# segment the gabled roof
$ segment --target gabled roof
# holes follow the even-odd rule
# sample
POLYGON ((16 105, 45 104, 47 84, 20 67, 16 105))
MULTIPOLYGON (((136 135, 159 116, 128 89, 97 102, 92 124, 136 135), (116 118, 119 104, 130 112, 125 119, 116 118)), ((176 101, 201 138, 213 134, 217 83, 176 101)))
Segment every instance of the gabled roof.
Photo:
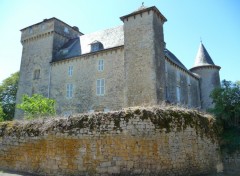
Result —
POLYGON ((206 49, 202 43, 203 42, 201 42, 196 56, 194 65, 193 67, 205 66, 214 65, 215 65, 209 54, 206 49))

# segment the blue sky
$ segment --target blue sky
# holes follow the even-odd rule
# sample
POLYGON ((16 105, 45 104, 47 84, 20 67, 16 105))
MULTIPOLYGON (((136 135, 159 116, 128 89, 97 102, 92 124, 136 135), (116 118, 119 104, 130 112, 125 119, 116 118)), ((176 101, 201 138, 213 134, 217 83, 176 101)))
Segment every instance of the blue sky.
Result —
MULTIPOLYGON (((221 80, 225 79, 233 81, 240 80, 240 0, 145 0, 144 5, 148 7, 155 5, 168 20, 164 26, 164 32, 165 40, 168 49, 172 51, 182 62, 188 69, 192 67, 199 45, 201 36, 203 43, 216 65, 222 66, 220 73, 221 80)), ((20 64, 22 48, 20 41, 21 33, 19 30, 26 27, 39 22, 46 18, 55 17, 63 21, 72 26, 78 26, 81 32, 89 33, 123 24, 119 17, 134 11, 141 6, 142 0, 102 0, 100 1, 94 0, 6 0, 0 0, 0 82, 12 74, 20 69, 20 64)))

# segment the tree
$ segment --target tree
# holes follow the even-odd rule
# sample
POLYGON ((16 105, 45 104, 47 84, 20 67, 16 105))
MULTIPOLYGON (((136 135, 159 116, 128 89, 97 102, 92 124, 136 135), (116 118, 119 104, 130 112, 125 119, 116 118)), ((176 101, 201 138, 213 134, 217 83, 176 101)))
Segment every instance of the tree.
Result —
POLYGON ((223 80, 220 88, 217 88, 213 90, 210 96, 213 100, 214 105, 215 104, 214 108, 210 109, 210 112, 214 113, 216 117, 217 121, 222 127, 222 132, 220 135, 221 143, 220 141, 222 151, 225 151, 229 153, 232 153, 239 149, 240 145, 240 81, 233 83, 230 81, 223 80))
POLYGON ((223 123, 225 129, 226 128, 234 126, 238 126, 240 121, 240 86, 239 82, 233 83, 230 81, 223 80, 222 83, 221 87, 219 88, 214 89, 210 96, 213 100, 213 102, 215 105, 213 109, 210 109, 210 112, 213 112, 219 120, 223 123))
POLYGON ((19 78, 19 72, 17 72, 8 77, 7 79, 3 80, 2 84, 0 86, 0 97, 1 107, 4 114, 3 116, 4 120, 9 120, 13 119, 15 110, 16 98, 18 84, 19 78))
POLYGON ((0 108, 0 122, 4 121, 4 115, 1 105, 0 108))
POLYGON ((24 112, 24 118, 27 119, 33 119, 33 118, 49 116, 54 115, 56 114, 55 105, 55 100, 43 97, 44 96, 37 94, 35 94, 31 97, 27 95, 23 95, 22 99, 22 103, 17 105, 17 108, 22 109, 24 112))

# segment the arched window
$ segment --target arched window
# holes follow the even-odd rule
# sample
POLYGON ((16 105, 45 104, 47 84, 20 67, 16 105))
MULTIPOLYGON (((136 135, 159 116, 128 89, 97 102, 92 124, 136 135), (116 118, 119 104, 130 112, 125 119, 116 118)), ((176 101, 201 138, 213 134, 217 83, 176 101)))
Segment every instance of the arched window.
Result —
POLYGON ((33 80, 34 79, 39 79, 40 77, 40 69, 36 69, 34 72, 33 80))

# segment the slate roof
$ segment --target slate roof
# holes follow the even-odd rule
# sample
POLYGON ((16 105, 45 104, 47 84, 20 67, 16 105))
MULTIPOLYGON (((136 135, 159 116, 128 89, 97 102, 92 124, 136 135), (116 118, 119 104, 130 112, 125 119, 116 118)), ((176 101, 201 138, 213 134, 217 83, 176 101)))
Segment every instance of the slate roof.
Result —
POLYGON ((188 70, 180 61, 174 54, 167 49, 165 47, 164 54, 165 52, 165 56, 166 56, 174 63, 180 67, 185 70, 188 70))
POLYGON ((196 56, 194 66, 192 67, 196 67, 203 66, 215 65, 209 54, 206 49, 202 43, 201 42, 196 56))
MULTIPOLYGON (((62 47, 56 54, 54 60, 53 58, 53 62, 67 59, 73 57, 79 56, 84 54, 91 53, 91 44, 97 41, 101 42, 103 45, 103 49, 108 49, 124 45, 124 35, 123 26, 119 26, 117 27, 108 29, 88 34, 82 35, 76 38, 70 40, 62 46, 62 47)), ((164 50, 165 56, 166 56, 174 63, 180 67, 185 70, 187 70, 187 69, 175 55, 167 49, 164 50)))
POLYGON ((88 34, 82 35, 76 38, 70 40, 60 48, 60 49, 55 55, 53 62, 58 61, 77 56, 89 53, 91 52, 91 44, 96 41, 100 41, 103 45, 103 49, 107 49, 116 47, 124 45, 124 38, 123 27, 122 25, 117 27, 104 30, 88 34))

